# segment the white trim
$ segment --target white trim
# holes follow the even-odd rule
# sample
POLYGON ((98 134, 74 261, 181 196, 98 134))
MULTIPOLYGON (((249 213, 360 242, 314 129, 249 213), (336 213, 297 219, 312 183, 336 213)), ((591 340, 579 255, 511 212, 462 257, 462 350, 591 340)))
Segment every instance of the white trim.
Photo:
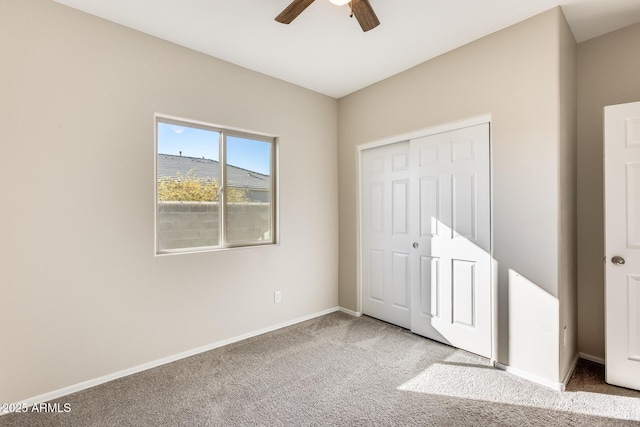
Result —
MULTIPOLYGON (((334 307, 316 313, 298 318, 272 326, 213 343, 159 359, 123 370, 46 393, 17 402, 15 406, 21 408, 30 407, 35 404, 49 401, 121 378, 154 368, 205 352, 237 342, 309 320, 338 311, 346 310, 339 307, 334 307)), ((0 411, 0 416, 10 412, 0 411)))
POLYGON ((577 366, 580 358, 580 354, 576 354, 570 368, 567 373, 562 383, 562 390, 560 391, 565 391, 567 385, 577 366))
POLYGON ((350 315, 356 317, 360 317, 362 316, 362 312, 358 311, 354 311, 347 309, 343 307, 338 307, 338 310, 342 312, 350 315))
POLYGON ((491 122, 492 118, 491 114, 486 114, 459 120, 445 123, 428 127, 382 139, 363 144, 356 146, 356 150, 360 152, 368 149, 391 144, 436 134, 455 130, 491 122))
POLYGON ((493 130, 492 116, 488 115, 486 119, 489 126, 489 180, 490 226, 490 256, 491 306, 492 325, 491 334, 492 343, 491 356, 492 363, 497 362, 499 351, 499 335, 498 337, 499 325, 498 309, 499 295, 498 279, 499 273, 498 264, 494 257, 495 241, 494 233, 495 229, 494 224, 494 197, 495 193, 494 188, 494 153, 493 130))
POLYGON ((357 205, 356 208, 356 264, 356 310, 359 312, 363 312, 362 291, 362 239, 363 234, 362 225, 362 172, 363 168, 362 163, 363 149, 357 146, 356 147, 356 171, 357 175, 356 200, 357 205))
MULTIPOLYGON (((158 234, 157 230, 158 214, 158 205, 157 201, 158 187, 157 183, 158 169, 158 127, 157 120, 158 116, 156 112, 153 118, 154 122, 153 123, 154 134, 153 145, 153 157, 154 167, 153 171, 154 175, 153 181, 154 185, 152 197, 153 197, 153 207, 154 211, 153 222, 154 246, 153 251, 154 256, 157 256, 158 252, 158 234)), ((1 410, 0 414, 2 414, 1 410)))
POLYGON ((533 382, 550 388, 557 391, 564 391, 564 384, 559 382, 555 382, 529 373, 500 363, 495 361, 494 367, 498 369, 502 370, 514 375, 533 382))
POLYGON ((585 360, 603 365, 605 365, 605 359, 591 355, 586 353, 580 352, 579 354, 579 358, 585 359, 585 360))

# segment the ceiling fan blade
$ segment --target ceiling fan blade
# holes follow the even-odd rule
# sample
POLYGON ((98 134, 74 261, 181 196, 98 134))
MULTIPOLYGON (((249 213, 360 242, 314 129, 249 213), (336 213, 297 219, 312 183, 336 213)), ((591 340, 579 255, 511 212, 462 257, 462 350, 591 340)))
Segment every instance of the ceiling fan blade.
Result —
POLYGON ((289 24, 315 0, 294 0, 291 4, 284 9, 275 19, 278 22, 285 24, 289 24))
POLYGON ((361 27, 364 32, 368 31, 378 26, 380 23, 368 0, 352 0, 352 11, 359 23, 361 27))

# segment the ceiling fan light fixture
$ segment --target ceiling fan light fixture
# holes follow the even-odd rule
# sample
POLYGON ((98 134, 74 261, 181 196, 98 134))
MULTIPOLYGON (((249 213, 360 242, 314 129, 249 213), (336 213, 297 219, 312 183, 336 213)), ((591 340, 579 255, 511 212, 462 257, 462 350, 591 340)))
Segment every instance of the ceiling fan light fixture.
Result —
POLYGON ((346 4, 350 2, 352 0, 328 0, 332 3, 336 5, 341 6, 346 4))

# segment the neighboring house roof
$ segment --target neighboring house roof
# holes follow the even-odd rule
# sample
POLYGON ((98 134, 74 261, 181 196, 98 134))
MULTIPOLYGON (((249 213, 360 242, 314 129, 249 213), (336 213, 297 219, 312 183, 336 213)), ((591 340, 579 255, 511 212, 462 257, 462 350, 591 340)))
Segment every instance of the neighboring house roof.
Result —
MULTIPOLYGON (((167 177, 175 178, 179 172, 181 176, 186 176, 190 170, 193 170, 193 175, 198 178, 215 178, 219 180, 220 175, 219 170, 219 162, 214 160, 166 154, 158 154, 158 178, 161 179, 167 177)), ((236 187, 260 190, 265 190, 270 188, 270 176, 231 165, 227 165, 226 173, 228 185, 236 187)))

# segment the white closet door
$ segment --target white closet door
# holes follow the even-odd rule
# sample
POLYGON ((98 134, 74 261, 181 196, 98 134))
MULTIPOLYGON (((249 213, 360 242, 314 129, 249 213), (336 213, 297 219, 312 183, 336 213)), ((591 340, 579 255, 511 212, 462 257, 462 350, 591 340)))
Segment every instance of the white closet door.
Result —
POLYGON ((361 250, 362 270, 363 313, 406 328, 411 327, 410 304, 411 291, 410 277, 410 259, 411 239, 408 208, 410 192, 409 153, 409 142, 402 142, 364 151, 362 158, 362 242, 361 250))
POLYGON ((490 204, 490 173, 489 124, 475 126, 429 136, 411 141, 411 206, 412 220, 417 226, 413 256, 417 259, 413 265, 411 330, 415 333, 491 358, 491 332, 492 318, 491 307, 490 204))
POLYGON ((409 329, 416 333, 491 358, 491 324, 490 183, 489 124, 484 124, 366 150, 362 154, 362 237, 361 241, 363 313, 409 329))

